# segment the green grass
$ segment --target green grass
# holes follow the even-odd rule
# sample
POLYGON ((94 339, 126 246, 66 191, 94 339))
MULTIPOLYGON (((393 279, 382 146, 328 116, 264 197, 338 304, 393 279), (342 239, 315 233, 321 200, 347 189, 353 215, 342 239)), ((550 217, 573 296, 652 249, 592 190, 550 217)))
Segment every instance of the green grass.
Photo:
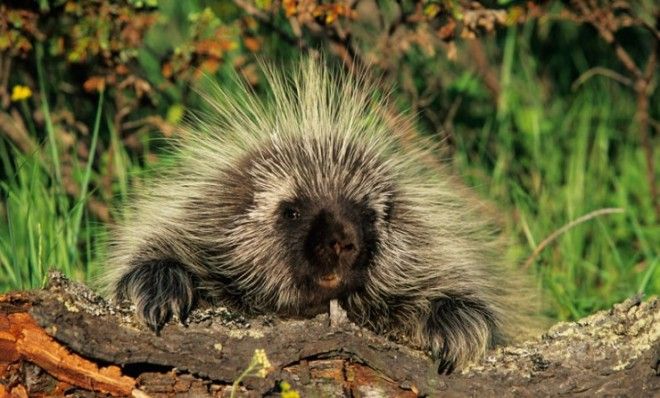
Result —
MULTIPOLYGON (((74 165, 73 173, 82 188, 78 198, 72 198, 66 195, 62 182, 58 150, 48 104, 44 95, 41 107, 46 123, 48 140, 46 145, 54 161, 49 162, 41 157, 41 152, 25 156, 4 140, 0 141, 0 155, 9 177, 6 181, 0 181, 0 188, 3 194, 4 216, 8 222, 0 227, 0 262, 2 269, 0 276, 0 290, 21 289, 42 286, 49 268, 56 268, 78 279, 84 279, 95 272, 91 249, 94 235, 101 233, 91 226, 85 210, 100 127, 100 123, 103 106, 103 92, 99 97, 90 150, 90 156, 85 167, 74 165), (54 164, 53 172, 49 172, 49 164, 54 164), (9 162, 12 157, 16 162, 9 162)), ((37 67, 39 74, 40 89, 45 93, 45 87, 40 56, 38 56, 37 67)))
MULTIPOLYGON (((534 261, 532 268, 552 316, 559 319, 575 319, 624 299, 636 293, 656 294, 660 292, 659 256, 660 228, 654 214, 645 172, 643 152, 633 126, 635 100, 629 90, 603 77, 592 78, 571 93, 554 92, 540 72, 541 67, 530 50, 528 33, 510 29, 503 41, 500 77, 502 93, 498 107, 477 130, 457 120, 454 165, 471 185, 500 209, 511 247, 508 258, 522 265, 535 248, 550 234, 575 219, 597 209, 615 207, 624 209, 624 213, 601 216, 574 227, 549 244, 534 261)), ((45 139, 35 154, 24 155, 0 136, 0 160, 6 176, 0 182, 0 291, 41 287, 47 268, 57 268, 79 280, 89 281, 99 270, 98 241, 108 228, 91 219, 86 206, 104 174, 113 169, 112 197, 103 197, 113 208, 124 202, 135 179, 143 170, 122 145, 108 114, 104 114, 103 95, 99 95, 91 135, 90 156, 85 165, 73 163, 72 174, 82 189, 77 198, 66 195, 59 166, 60 150, 56 144, 47 95, 38 106, 45 119, 45 130, 32 133, 45 139), (112 148, 113 158, 93 159, 99 136, 112 148)), ((465 75, 465 86, 481 86, 477 77, 465 75)), ((40 71, 40 91, 45 92, 48 83, 40 71)), ((582 56, 579 49, 572 49, 578 58, 582 56)))
POLYGON ((470 143, 459 141, 456 163, 471 184, 506 211, 507 234, 515 240, 510 253, 512 260, 522 264, 539 243, 557 229, 585 214, 601 208, 622 208, 624 213, 604 215, 574 227, 548 245, 534 263, 540 285, 552 316, 561 319, 575 319, 624 299, 636 293, 653 294, 660 292, 660 275, 657 270, 660 245, 660 229, 654 217, 645 171, 644 157, 637 137, 630 132, 635 110, 635 99, 628 90, 604 78, 591 79, 568 97, 546 96, 544 84, 538 77, 534 58, 522 48, 516 48, 515 32, 512 28, 505 42, 501 79, 502 93, 499 111, 475 139, 493 143, 493 149, 480 154, 469 150, 470 143))

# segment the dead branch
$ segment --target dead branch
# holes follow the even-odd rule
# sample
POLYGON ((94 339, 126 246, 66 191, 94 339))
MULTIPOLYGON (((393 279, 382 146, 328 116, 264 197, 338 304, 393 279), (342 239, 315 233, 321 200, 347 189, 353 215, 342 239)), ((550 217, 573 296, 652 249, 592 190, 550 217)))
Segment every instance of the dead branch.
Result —
POLYGON ((434 364, 425 354, 394 343, 349 323, 330 327, 327 315, 309 319, 288 320, 265 316, 248 319, 222 308, 207 308, 194 311, 187 326, 171 323, 157 336, 134 322, 131 310, 112 306, 82 285, 73 284, 55 272, 46 290, 0 296, 0 386, 0 393, 24 393, 32 395, 54 395, 55 388, 73 395, 91 391, 122 395, 157 397, 185 393, 201 396, 228 396, 233 381, 247 366, 255 348, 264 348, 272 365, 266 377, 248 377, 242 380, 241 391, 243 396, 275 396, 280 381, 285 380, 303 396, 489 396, 495 393, 502 396, 603 395, 650 397, 660 392, 660 380, 657 376, 660 350, 660 300, 652 299, 643 303, 635 298, 574 323, 560 323, 544 334, 543 338, 493 350, 481 361, 460 372, 447 376, 438 376, 434 364))

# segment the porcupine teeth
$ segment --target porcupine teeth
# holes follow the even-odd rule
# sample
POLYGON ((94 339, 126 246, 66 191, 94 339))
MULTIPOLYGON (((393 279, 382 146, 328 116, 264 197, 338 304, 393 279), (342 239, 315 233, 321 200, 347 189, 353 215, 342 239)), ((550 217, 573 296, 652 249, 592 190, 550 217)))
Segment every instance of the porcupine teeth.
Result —
POLYGON ((336 273, 332 273, 324 275, 318 279, 318 283, 321 287, 330 289, 335 288, 341 283, 341 277, 336 273))

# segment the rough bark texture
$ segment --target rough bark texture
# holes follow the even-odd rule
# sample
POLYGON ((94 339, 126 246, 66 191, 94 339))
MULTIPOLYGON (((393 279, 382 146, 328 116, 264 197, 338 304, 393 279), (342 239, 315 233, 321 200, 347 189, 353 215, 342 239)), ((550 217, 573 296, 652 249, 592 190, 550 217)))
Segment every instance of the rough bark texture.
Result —
POLYGON ((656 297, 644 302, 632 299, 574 323, 558 323, 537 340, 494 350, 482 361, 449 376, 436 376, 434 363, 424 354, 396 344, 348 323, 330 326, 326 315, 307 320, 283 320, 272 317, 245 318, 222 309, 212 308, 194 311, 187 326, 171 322, 158 337, 133 321, 130 310, 114 307, 82 285, 69 282, 58 274, 52 274, 48 288, 39 291, 12 293, 0 297, 0 396, 102 395, 165 396, 229 396, 232 383, 248 365, 256 347, 264 349, 272 365, 267 377, 248 376, 241 381, 240 396, 278 395, 280 381, 286 381, 302 396, 499 396, 598 395, 648 397, 660 395, 660 302, 656 297))

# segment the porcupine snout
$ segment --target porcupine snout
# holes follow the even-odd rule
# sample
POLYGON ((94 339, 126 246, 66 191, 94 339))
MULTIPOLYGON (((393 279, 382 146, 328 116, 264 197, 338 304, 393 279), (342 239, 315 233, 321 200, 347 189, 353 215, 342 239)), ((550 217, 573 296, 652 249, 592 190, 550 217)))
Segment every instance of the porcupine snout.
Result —
POLYGON ((343 276, 353 266, 360 250, 360 235, 359 230, 355 222, 339 211, 327 209, 321 209, 311 223, 305 242, 305 254, 310 264, 316 269, 319 279, 317 283, 324 288, 334 288, 340 283, 343 276))

